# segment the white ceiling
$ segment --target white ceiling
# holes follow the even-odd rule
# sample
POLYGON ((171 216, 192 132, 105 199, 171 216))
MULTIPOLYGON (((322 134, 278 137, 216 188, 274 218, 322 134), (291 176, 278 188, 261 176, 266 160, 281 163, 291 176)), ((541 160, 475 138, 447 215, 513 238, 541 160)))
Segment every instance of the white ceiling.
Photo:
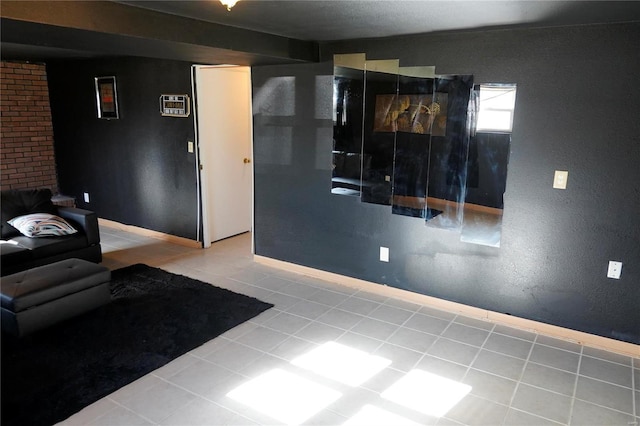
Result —
POLYGON ((230 12, 217 0, 179 1, 126 0, 118 2, 166 13, 304 40, 324 41, 379 37, 420 33, 514 26, 539 26, 580 25, 598 23, 640 21, 640 1, 591 1, 513 0, 509 1, 479 0, 474 1, 464 0, 443 1, 427 0, 337 0, 324 1, 312 0, 241 0, 230 12))

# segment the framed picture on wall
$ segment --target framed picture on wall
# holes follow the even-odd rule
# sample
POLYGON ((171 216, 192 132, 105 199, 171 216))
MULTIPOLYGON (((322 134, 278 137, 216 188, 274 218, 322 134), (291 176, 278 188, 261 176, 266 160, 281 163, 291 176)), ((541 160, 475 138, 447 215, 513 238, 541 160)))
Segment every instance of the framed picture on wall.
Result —
POLYGON ((105 76, 103 77, 95 77, 95 86, 98 118, 105 119, 118 119, 119 117, 117 97, 117 93, 116 80, 115 76, 105 76))

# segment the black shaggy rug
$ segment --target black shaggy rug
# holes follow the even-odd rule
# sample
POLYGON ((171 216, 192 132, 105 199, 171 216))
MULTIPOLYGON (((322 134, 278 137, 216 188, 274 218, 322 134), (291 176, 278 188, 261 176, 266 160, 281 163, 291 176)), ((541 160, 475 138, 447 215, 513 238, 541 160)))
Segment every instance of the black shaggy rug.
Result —
POLYGON ((98 309, 20 339, 2 334, 1 383, 1 422, 2 426, 23 425, 50 425, 63 420, 88 405, 268 309, 273 305, 183 276, 174 274, 142 264, 138 264, 113 271, 111 284, 112 302, 98 309))

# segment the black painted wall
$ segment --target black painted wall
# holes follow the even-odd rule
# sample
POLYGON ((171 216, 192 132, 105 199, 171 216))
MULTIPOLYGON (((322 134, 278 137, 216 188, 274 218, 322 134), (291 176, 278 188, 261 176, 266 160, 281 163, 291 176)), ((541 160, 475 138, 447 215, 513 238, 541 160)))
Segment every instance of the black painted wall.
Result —
POLYGON ((190 64, 185 62, 137 58, 110 58, 104 59, 78 60, 48 63, 47 68, 55 141, 55 149, 59 183, 61 193, 75 197, 78 207, 94 210, 102 218, 195 240, 197 236, 198 195, 195 154, 187 152, 187 141, 194 140, 193 115, 187 118, 161 117, 159 110, 159 94, 191 94, 190 64), (94 77, 116 75, 120 116, 118 120, 97 119, 94 77), (90 194, 90 204, 83 201, 83 192, 90 194))
POLYGON ((326 62, 314 65, 254 67, 255 233, 257 254, 413 291, 474 306, 638 344, 640 340, 640 98, 640 23, 546 29, 508 30, 419 36, 337 43, 323 46, 326 62), (400 59, 400 66, 435 65, 439 74, 473 74, 475 83, 516 83, 518 91, 505 197, 501 248, 484 247, 460 242, 458 233, 425 226, 424 220, 391 214, 391 207, 364 203, 355 198, 330 194, 331 164, 332 53, 366 53, 368 59, 400 59), (555 169, 569 171, 567 190, 551 189, 555 169), (620 281, 606 278, 608 260, 624 262, 620 281), (390 247, 390 263, 378 262, 379 246, 390 247), (285 79, 290 86, 286 97, 277 89, 285 79))

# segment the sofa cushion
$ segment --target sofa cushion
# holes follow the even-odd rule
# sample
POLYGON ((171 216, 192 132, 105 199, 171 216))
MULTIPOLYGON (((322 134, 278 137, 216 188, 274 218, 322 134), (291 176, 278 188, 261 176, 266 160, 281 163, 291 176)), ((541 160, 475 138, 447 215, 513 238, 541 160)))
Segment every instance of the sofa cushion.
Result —
POLYGON ((60 217, 49 213, 33 213, 17 217, 8 221, 9 224, 20 231, 20 233, 28 237, 38 237, 61 236, 74 234, 78 231, 70 225, 70 224, 60 217))
POLYGON ((53 256, 87 247, 86 235, 79 233, 60 237, 36 238, 32 238, 24 236, 15 237, 11 240, 16 242, 21 246, 30 250, 31 256, 33 258, 43 258, 53 256))
POLYGON ((2 239, 6 240, 16 236, 20 235, 20 232, 9 224, 8 221, 18 216, 33 213, 45 213, 56 214, 57 211, 51 200, 52 194, 50 189, 36 189, 34 190, 5 190, 1 191, 0 197, 1 215, 0 219, 1 235, 2 239))
POLYGON ((32 254, 30 250, 17 244, 16 242, 12 241, 4 241, 4 239, 0 245, 0 253, 2 261, 2 265, 0 267, 5 267, 9 265, 21 263, 29 261, 32 257, 32 254))

